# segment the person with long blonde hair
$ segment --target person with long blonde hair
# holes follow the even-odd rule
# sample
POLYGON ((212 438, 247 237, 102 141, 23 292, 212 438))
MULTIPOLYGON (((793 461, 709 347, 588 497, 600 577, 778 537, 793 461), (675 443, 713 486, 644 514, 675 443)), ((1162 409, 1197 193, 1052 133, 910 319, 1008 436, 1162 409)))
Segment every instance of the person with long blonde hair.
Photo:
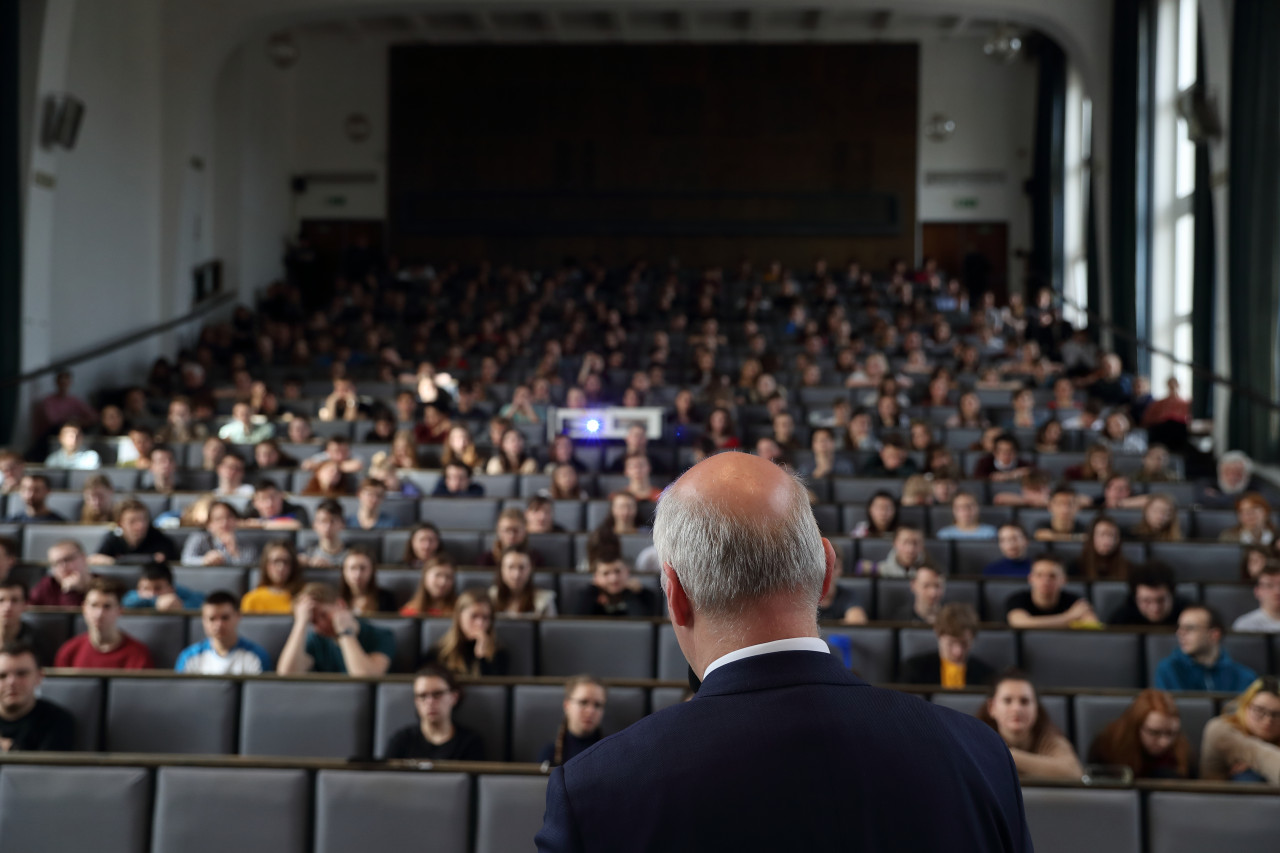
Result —
POLYGON ((1186 778, 1190 776, 1190 744, 1182 728, 1179 711, 1171 694, 1151 687, 1141 692, 1123 714, 1102 730, 1094 740, 1089 751, 1089 762, 1094 763, 1129 767, 1135 778, 1186 778))
POLYGON ((557 731, 555 739, 543 748, 538 758, 539 762, 548 762, 553 766, 560 766, 603 738, 602 721, 607 699, 607 690, 600 681, 590 675, 580 675, 571 678, 565 683, 564 717, 557 731))
POLYGON ((1225 713, 1209 721, 1204 731, 1201 754, 1202 777, 1206 779, 1260 782, 1280 785, 1280 684, 1274 676, 1265 676, 1254 681, 1225 713))
POLYGON ((466 590, 458 596, 449 629, 427 653, 427 663, 437 663, 458 674, 478 676, 507 674, 510 668, 509 655, 497 642, 493 606, 485 590, 466 590))

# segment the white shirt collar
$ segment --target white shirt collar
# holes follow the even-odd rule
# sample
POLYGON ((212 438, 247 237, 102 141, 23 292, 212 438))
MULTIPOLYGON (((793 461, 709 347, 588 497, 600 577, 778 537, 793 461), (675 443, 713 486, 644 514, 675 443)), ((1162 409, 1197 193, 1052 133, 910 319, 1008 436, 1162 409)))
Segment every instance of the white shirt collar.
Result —
POLYGON ((809 651, 830 654, 830 648, 825 641, 815 637, 800 637, 777 640, 745 647, 735 650, 716 659, 707 666, 702 676, 703 681, 716 669, 724 665, 754 656, 785 651, 809 651))

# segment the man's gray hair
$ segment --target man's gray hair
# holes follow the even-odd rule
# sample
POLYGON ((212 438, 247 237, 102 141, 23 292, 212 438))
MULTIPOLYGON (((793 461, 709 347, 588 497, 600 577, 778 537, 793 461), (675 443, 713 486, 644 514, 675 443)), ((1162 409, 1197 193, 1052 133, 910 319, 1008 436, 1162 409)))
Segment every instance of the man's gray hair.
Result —
POLYGON ((793 476, 789 480, 790 494, 786 513, 778 521, 767 525, 762 519, 734 513, 731 508, 708 500, 693 489, 669 486, 658 502, 653 529, 653 543, 660 561, 672 566, 695 610, 729 619, 740 613, 743 606, 775 594, 794 594, 798 606, 816 606, 821 594, 825 571, 825 552, 804 485, 793 476))

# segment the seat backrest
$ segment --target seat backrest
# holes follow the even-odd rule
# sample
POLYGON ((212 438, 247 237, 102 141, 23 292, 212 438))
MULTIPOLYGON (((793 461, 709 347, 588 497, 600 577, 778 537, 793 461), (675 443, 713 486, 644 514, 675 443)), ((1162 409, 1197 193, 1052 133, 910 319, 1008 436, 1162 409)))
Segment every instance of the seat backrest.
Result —
POLYGON ((1028 630, 1021 634, 1021 663, 1039 687, 1099 687, 1138 688, 1144 685, 1141 668, 1142 652, 1140 635, 1081 631, 1056 631, 1028 630))
POLYGON ((499 474, 493 475, 482 474, 474 476, 472 481, 483 486, 485 498, 503 498, 516 497, 518 493, 518 474, 499 474))
POLYGON ((1139 792, 1134 790, 1086 790, 1059 788, 1023 787, 1023 797, 1027 823, 1035 849, 1040 853, 1076 853, 1086 850, 1096 853, 1139 853, 1143 850, 1139 792))
POLYGON ((485 498, 426 498, 421 501, 419 507, 419 518, 433 523, 441 529, 481 531, 490 531, 495 527, 499 502, 486 496, 485 498))
POLYGON ((545 620, 538 624, 538 675, 567 676, 582 673, 589 673, 598 677, 627 678, 652 678, 654 673, 654 655, 653 624, 647 621, 602 618, 590 620, 545 620))
POLYGON ((688 663, 679 645, 672 625, 668 622, 657 626, 656 640, 657 644, 657 668, 656 675, 657 679, 683 682, 687 681, 688 671, 688 663))
MULTIPOLYGON (((518 762, 536 762, 539 753, 545 745, 553 741, 563 718, 564 687, 553 684, 522 685, 512 687, 511 719, 512 723, 511 760, 518 762)), ((606 734, 617 733, 645 715, 648 697, 645 687, 609 687, 602 727, 606 734)))
POLYGON ((49 547, 62 540, 72 540, 78 542, 87 554, 94 554, 110 528, 104 525, 48 524, 25 524, 22 534, 22 552, 24 560, 45 561, 49 547))
MULTIPOLYGON (((274 667, 287 640, 293 624, 293 617, 289 615, 265 614, 267 615, 247 614, 240 619, 239 635, 254 642, 266 650, 274 667)), ((192 625, 192 632, 202 632, 200 625, 192 625)), ((191 642, 197 641, 200 637, 193 635, 191 642)))
POLYGON ((1006 622, 1005 605, 1009 597, 1015 593, 1025 591, 1028 587, 1026 580, 1012 579, 988 579, 983 582, 982 589, 982 602, 981 615, 984 622, 1006 622))
POLYGON ((473 532, 442 529, 440 537, 440 549, 452 556, 459 566, 474 565, 482 552, 482 534, 477 531, 473 532))
POLYGON ((475 853, 501 853, 530 847, 534 836, 542 824, 546 801, 546 778, 541 776, 504 776, 483 774, 476 779, 477 816, 476 821, 475 853))
MULTIPOLYGON (((509 721, 509 690, 505 685, 471 684, 463 689, 461 702, 455 707, 453 718, 456 723, 467 727, 478 733, 484 742, 486 760, 507 761, 509 721)), ((374 757, 380 759, 385 758, 385 749, 392 735, 400 729, 418 723, 412 695, 412 682, 381 682, 376 688, 375 717, 373 741, 374 757)))
POLYGON ((1277 798, 1272 794, 1230 794, 1167 792, 1152 792, 1148 796, 1146 805, 1148 849, 1151 853, 1199 853, 1205 851, 1268 849, 1275 845, 1276 831, 1277 798))
POLYGON ((566 533, 547 533, 545 534, 531 534, 528 538, 528 548, 530 552, 541 557, 545 568, 573 569, 573 544, 571 536, 566 533))
POLYGON ((341 758, 371 756, 372 716, 372 687, 364 682, 304 682, 264 680, 244 682, 241 708, 240 753, 246 755, 299 756, 341 758))
POLYGON ((134 767, 26 766, 11 764, 0 769, 0 849, 8 851, 77 850, 111 850, 120 853, 146 853, 151 815, 151 778, 148 769, 134 767), (68 812, 69 804, 74 804, 74 811, 68 812))
POLYGON ((99 751, 103 702, 105 689, 103 680, 98 678, 46 676, 39 689, 40 697, 60 706, 71 714, 75 720, 75 742, 77 751, 99 751))
POLYGON ((874 684, 891 682, 894 677, 897 664, 896 660, 897 642, 894 629, 882 627, 844 627, 824 626, 821 632, 824 639, 833 636, 847 637, 851 650, 853 671, 863 679, 874 684))
POLYGON ((1234 582, 1240 580, 1240 546, 1230 543, 1204 542, 1151 542, 1148 548, 1150 559, 1165 563, 1174 569, 1177 579, 1181 582, 1234 582))
POLYGON ((1258 608, 1259 604, 1252 586, 1247 584, 1233 584, 1211 583, 1203 585, 1203 603, 1213 608, 1218 612, 1227 628, 1230 629, 1235 620, 1241 616, 1258 608))
POLYGON ((430 850, 440 853, 468 853, 471 782, 466 773, 400 773, 324 770, 317 773, 315 784, 315 853, 344 853, 355 850, 420 850, 424 841, 424 827, 429 827, 430 850))
POLYGON ((108 752, 192 754, 232 754, 236 753, 235 732, 240 686, 235 680, 211 678, 167 678, 163 679, 115 677, 107 682, 107 705, 104 744, 108 752))
MULTIPOLYGON (((156 669, 172 669, 177 657, 187 644, 187 630, 186 619, 183 615, 168 613, 149 613, 145 614, 127 614, 120 617, 118 623, 119 629, 149 647, 156 669)), ((83 630, 83 625, 77 625, 77 630, 83 630)))
POLYGON ((365 619, 371 625, 389 631, 394 638, 396 651, 389 671, 395 673, 412 673, 418 666, 420 630, 415 619, 402 617, 375 617, 365 619))
POLYGON ((186 853, 226 853, 229 849, 247 853, 303 853, 307 851, 310 826, 309 813, 311 787, 306 770, 293 769, 162 767, 157 771, 152 844, 152 852, 179 851, 186 853))
POLYGON ((1113 721, 1119 718, 1133 701, 1134 697, 1130 695, 1095 695, 1082 693, 1073 697, 1073 731, 1071 736, 1082 763, 1087 761, 1092 744, 1100 732, 1113 721))
POLYGON ((30 625, 32 629, 37 653, 40 657, 42 666, 52 666, 57 651, 72 635, 74 618, 70 613, 47 612, 29 610, 21 616, 23 623, 30 625))
POLYGON ((247 573, 245 569, 237 567, 208 567, 176 566, 172 568, 175 584, 200 593, 206 596, 215 591, 226 591, 239 598, 247 591, 247 573))

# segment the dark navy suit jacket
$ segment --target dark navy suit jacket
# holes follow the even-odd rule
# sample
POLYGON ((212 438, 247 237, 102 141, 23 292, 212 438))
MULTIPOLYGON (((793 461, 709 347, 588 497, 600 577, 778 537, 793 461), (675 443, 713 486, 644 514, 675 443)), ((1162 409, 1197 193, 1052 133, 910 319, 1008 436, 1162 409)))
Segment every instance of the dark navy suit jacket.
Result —
POLYGON ((992 729, 977 720, 907 694, 872 687, 845 670, 834 656, 811 651, 784 651, 740 660, 720 667, 708 676, 694 699, 645 718, 602 741, 551 773, 544 824, 536 840, 541 851, 804 851, 827 850, 908 851, 1031 851, 1018 776, 1008 749, 992 729))

